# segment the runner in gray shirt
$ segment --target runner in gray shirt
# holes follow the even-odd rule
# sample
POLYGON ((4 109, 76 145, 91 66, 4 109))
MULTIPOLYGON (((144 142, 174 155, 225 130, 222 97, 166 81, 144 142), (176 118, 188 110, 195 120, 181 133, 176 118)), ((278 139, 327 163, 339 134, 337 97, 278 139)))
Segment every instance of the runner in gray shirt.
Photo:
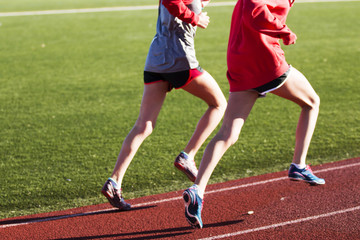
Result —
POLYGON ((138 119, 124 141, 112 174, 103 187, 102 192, 113 206, 125 211, 131 207, 122 197, 121 183, 125 173, 136 152, 144 140, 152 133, 159 113, 167 94, 173 88, 178 89, 180 88, 201 99, 209 106, 199 121, 191 138, 185 147, 175 159, 174 165, 188 176, 191 181, 195 181, 197 170, 194 160, 195 155, 201 146, 218 124, 222 117, 226 108, 226 100, 220 88, 211 75, 200 67, 195 55, 194 39, 197 26, 205 29, 209 23, 209 18, 202 8, 210 1, 192 0, 160 0, 156 34, 151 44, 145 65, 144 74, 144 90, 138 119))

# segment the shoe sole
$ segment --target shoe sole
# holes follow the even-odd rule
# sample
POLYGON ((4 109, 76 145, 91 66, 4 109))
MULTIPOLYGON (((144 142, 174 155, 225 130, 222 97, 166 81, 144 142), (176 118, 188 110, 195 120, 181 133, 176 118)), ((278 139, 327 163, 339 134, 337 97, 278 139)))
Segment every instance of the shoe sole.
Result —
POLYGON ((308 183, 312 185, 324 185, 325 183, 326 182, 321 183, 307 180, 303 178, 297 177, 290 177, 289 175, 289 179, 292 181, 303 181, 308 183))
POLYGON ((130 210, 131 206, 128 208, 120 207, 116 206, 116 205, 112 199, 112 198, 107 191, 103 190, 101 192, 108 200, 110 204, 114 207, 119 209, 120 210, 125 211, 130 210))
POLYGON ((202 228, 202 224, 200 222, 198 217, 191 214, 188 210, 188 208, 193 198, 190 195, 186 190, 183 194, 183 198, 185 205, 185 215, 186 219, 190 225, 194 228, 198 228, 200 229, 202 228))
POLYGON ((119 208, 113 203, 112 198, 107 191, 103 190, 101 192, 108 200, 110 204, 114 207, 119 208))
POLYGON ((175 162, 174 165, 176 168, 182 172, 188 177, 190 181, 195 182, 196 178, 196 176, 195 176, 188 170, 183 167, 183 165, 179 164, 181 163, 175 162))

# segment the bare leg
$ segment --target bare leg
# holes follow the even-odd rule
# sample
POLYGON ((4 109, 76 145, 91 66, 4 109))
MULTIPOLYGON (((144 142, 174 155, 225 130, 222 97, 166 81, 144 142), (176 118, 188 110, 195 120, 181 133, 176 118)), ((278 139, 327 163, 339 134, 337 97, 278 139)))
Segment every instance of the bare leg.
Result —
POLYGON ((289 100, 294 102, 301 107, 301 112, 298 123, 296 133, 296 141, 294 154, 293 159, 293 163, 299 164, 304 166, 306 161, 306 157, 313 133, 315 128, 319 110, 320 103, 320 99, 304 75, 300 73, 297 69, 293 68, 290 73, 287 80, 283 86, 278 89, 273 91, 272 93, 289 100))
POLYGON ((111 178, 114 179, 121 187, 122 180, 129 165, 138 149, 142 143, 152 132, 155 126, 157 118, 167 93, 168 87, 168 82, 158 82, 151 84, 145 85, 144 90, 143 96, 141 104, 140 111, 138 118, 134 126, 125 139, 123 143, 115 166, 111 178))
POLYGON ((247 91, 243 91, 241 92, 236 92, 230 93, 229 98, 228 105, 225 114, 224 118, 223 123, 220 130, 207 146, 204 153, 199 169, 198 176, 195 181, 201 191, 204 192, 209 179, 211 175, 217 164, 221 158, 228 148, 236 142, 238 138, 243 125, 259 95, 255 92, 247 91))
POLYGON ((183 89, 195 96, 203 100, 208 104, 208 108, 204 114, 199 121, 195 130, 192 136, 184 150, 188 155, 192 159, 194 159, 195 155, 201 146, 213 131, 216 127, 222 118, 226 107, 226 100, 220 88, 217 83, 210 74, 205 71, 202 75, 198 77, 193 80, 186 86, 183 89))

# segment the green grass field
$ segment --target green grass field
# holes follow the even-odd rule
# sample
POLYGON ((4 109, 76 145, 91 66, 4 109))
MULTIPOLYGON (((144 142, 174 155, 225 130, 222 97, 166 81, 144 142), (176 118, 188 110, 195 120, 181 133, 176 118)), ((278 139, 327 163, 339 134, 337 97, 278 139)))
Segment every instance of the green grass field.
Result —
MULTIPOLYGON (((15 17, 0 17, 0 218, 64 209, 107 202, 100 192, 103 183, 111 173, 123 140, 136 120, 143 90, 143 67, 149 45, 155 32, 157 10, 138 11, 15 17)), ((308 162, 314 165, 360 156, 360 80, 360 18, 360 2, 337 2, 331 3, 296 3, 288 16, 288 25, 298 36, 297 45, 284 47, 288 61, 306 75, 321 98, 321 108, 317 127, 308 156, 308 162)), ((143 144, 129 168, 123 183, 124 194, 126 199, 185 188, 191 184, 186 178, 173 167, 173 159, 187 142, 206 106, 203 102, 180 90, 170 92, 159 117, 155 131, 143 144)), ((294 144, 294 135, 300 107, 270 94, 257 102, 245 126, 238 142, 226 153, 213 174, 211 183, 287 169, 291 161, 294 144)), ((227 97, 228 85, 225 75, 226 69, 226 51, 230 20, 233 7, 209 7, 207 11, 211 17, 211 23, 206 30, 198 29, 196 44, 197 55, 202 66, 215 77, 227 97)), ((0 12, 135 5, 132 0, 84 1, 7 0, 0 2, 0 12)), ((142 0, 135 4, 156 5, 158 1, 142 0)), ((197 155, 196 163, 200 162, 205 144, 197 155)))

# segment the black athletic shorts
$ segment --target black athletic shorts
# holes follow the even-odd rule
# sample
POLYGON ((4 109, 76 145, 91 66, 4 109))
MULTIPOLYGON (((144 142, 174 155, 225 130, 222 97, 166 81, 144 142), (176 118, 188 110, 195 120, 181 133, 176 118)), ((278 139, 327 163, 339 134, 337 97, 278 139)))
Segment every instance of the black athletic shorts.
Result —
POLYGON ((189 83, 195 78, 201 75, 204 71, 199 65, 198 67, 193 69, 182 71, 170 73, 159 73, 144 71, 144 84, 149 84, 161 81, 166 81, 170 83, 170 89, 173 88, 177 88, 175 89, 181 88, 185 86, 189 83))
POLYGON ((291 70, 291 66, 289 66, 289 68, 284 74, 277 78, 263 85, 256 88, 250 89, 258 92, 260 97, 265 97, 267 93, 279 88, 284 84, 291 70))

